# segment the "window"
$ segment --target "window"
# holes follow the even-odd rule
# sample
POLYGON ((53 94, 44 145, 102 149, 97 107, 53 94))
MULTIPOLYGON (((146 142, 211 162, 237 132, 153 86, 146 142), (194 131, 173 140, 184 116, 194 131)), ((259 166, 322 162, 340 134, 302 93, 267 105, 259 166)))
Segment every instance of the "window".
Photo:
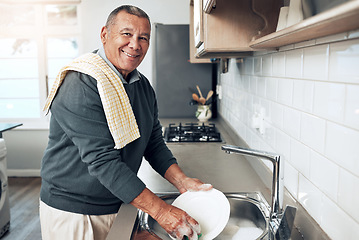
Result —
POLYGON ((42 110, 48 93, 60 68, 79 55, 79 40, 78 5, 67 1, 67 4, 47 4, 46 1, 35 1, 31 4, 20 3, 25 1, 13 1, 16 3, 8 3, 0 1, 0 112, 0 122, 20 122, 24 124, 24 127, 33 128, 46 128, 48 124, 48 119, 43 116, 42 110))

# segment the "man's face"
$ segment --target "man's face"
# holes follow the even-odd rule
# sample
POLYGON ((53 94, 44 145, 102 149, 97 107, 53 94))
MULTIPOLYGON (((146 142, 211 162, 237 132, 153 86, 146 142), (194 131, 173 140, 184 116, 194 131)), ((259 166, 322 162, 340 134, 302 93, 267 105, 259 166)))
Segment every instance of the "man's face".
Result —
POLYGON ((119 71, 126 80, 127 75, 139 66, 146 54, 149 47, 150 31, 151 31, 149 21, 145 18, 140 17, 130 14, 125 11, 120 11, 117 16, 114 24, 108 27, 103 27, 101 33, 101 38, 107 58, 119 71))

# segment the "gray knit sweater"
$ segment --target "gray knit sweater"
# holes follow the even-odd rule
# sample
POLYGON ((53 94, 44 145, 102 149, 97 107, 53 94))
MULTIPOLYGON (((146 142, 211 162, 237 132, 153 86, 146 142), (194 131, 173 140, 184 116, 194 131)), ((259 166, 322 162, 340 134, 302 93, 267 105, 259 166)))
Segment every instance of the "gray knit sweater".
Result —
POLYGON ((129 203, 144 190, 145 184, 136 176, 143 156, 159 174, 164 175, 166 171, 176 160, 165 144, 162 135, 162 128, 158 119, 158 112, 155 94, 148 80, 140 73, 140 80, 124 84, 140 131, 141 137, 120 150, 114 149, 114 142, 109 130, 96 84, 96 80, 89 76, 78 72, 69 72, 60 88, 50 108, 51 113, 49 141, 42 160, 41 174, 42 182, 40 199, 48 205, 58 209, 76 213, 98 215, 116 213, 123 202, 129 203))

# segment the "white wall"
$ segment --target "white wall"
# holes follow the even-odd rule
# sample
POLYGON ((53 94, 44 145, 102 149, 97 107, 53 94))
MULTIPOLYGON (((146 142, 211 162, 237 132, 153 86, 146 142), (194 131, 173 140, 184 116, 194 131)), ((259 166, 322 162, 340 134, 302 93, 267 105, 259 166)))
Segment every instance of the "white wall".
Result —
POLYGON ((18 130, 16 129, 3 133, 3 137, 6 141, 7 155, 7 164, 8 170, 7 172, 9 176, 40 176, 40 171, 41 161, 43 153, 47 145, 48 135, 48 130, 18 130))
MULTIPOLYGON (((175 24, 189 24, 189 0, 137 0, 127 1, 97 0, 83 0, 79 7, 79 17, 81 26, 80 54, 92 51, 100 47, 100 32, 102 27, 105 23, 110 12, 117 7, 124 4, 129 4, 137 6, 144 10, 150 17, 152 23, 175 24)), ((34 176, 39 175, 42 155, 47 145, 48 130, 27 129, 23 130, 16 129, 4 133, 3 136, 6 142, 7 149, 8 171, 9 176, 34 176)), ((147 55, 138 69, 151 81, 152 79, 152 52, 151 43, 147 55)))
POLYGON ((242 64, 231 59, 228 73, 219 75, 223 91, 223 97, 219 105, 220 115, 226 119, 251 148, 280 153, 285 161, 285 186, 289 191, 305 208, 332 239, 359 239, 359 87, 359 31, 355 31, 283 47, 277 52, 258 52, 252 57, 245 58, 242 64), (252 116, 262 108, 265 110, 265 134, 260 134, 258 130, 251 127, 252 116))

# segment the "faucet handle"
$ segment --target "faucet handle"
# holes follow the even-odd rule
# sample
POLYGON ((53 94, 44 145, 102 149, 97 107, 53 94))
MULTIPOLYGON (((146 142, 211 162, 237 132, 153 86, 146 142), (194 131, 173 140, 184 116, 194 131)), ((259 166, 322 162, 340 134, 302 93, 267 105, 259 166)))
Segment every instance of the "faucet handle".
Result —
POLYGON ((290 239, 293 225, 294 225, 294 221, 296 213, 297 208, 292 206, 287 206, 284 211, 282 218, 281 218, 279 226, 276 232, 275 233, 275 239, 278 240, 286 240, 290 239))

